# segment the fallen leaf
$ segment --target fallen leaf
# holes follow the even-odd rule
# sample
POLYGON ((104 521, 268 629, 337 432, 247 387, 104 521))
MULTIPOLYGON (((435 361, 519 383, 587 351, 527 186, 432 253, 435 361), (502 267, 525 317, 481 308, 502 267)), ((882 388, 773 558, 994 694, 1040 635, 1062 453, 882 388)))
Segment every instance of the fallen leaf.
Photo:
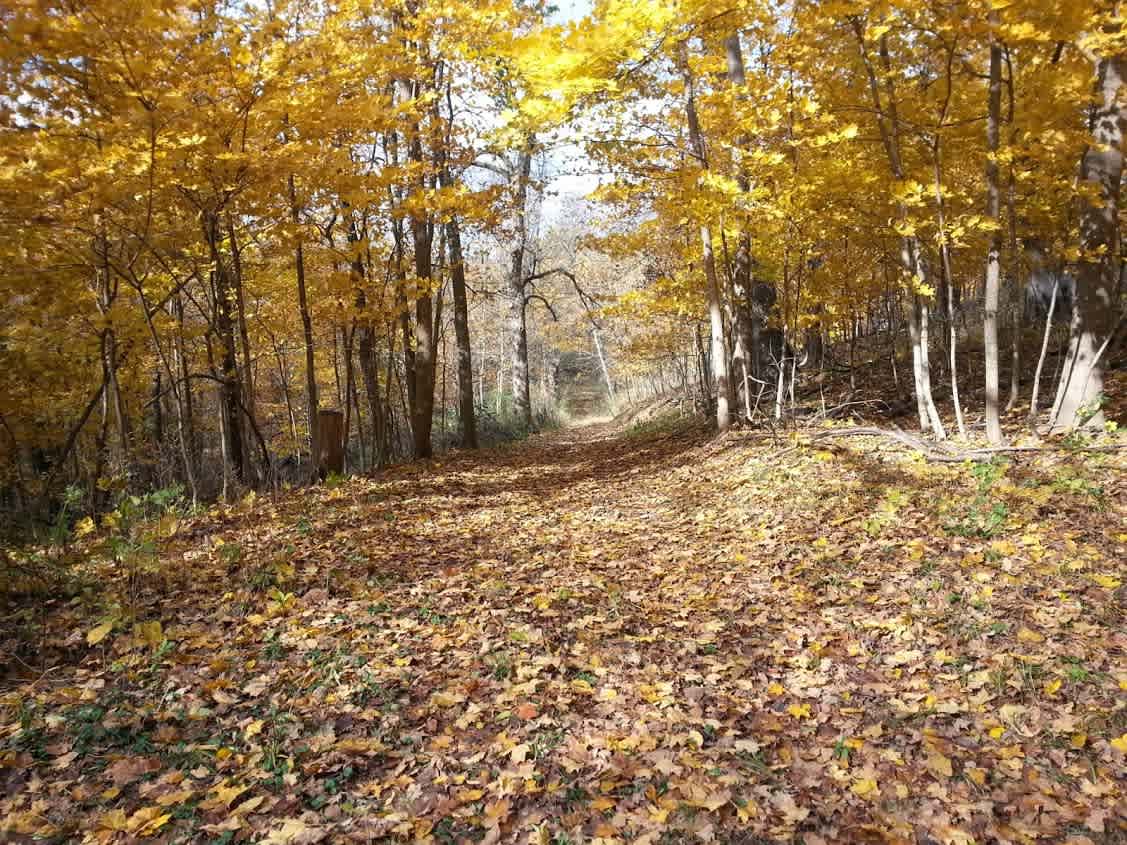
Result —
POLYGON ((870 779, 859 779, 852 784, 851 789, 857 795, 863 797, 869 797, 878 792, 878 786, 876 780, 870 779))
POLYGON ((328 833, 324 830, 318 827, 311 826, 299 818, 288 818, 281 821, 281 826, 270 830, 262 841, 266 845, 312 845, 324 839, 328 833))
POLYGON ((96 645, 102 641, 112 630, 114 626, 114 621, 111 621, 103 623, 88 631, 86 635, 86 640, 89 645, 96 645))
POLYGON ((945 756, 937 752, 932 752, 928 757, 926 761, 927 768, 937 775, 949 778, 953 776, 953 770, 952 761, 945 756))

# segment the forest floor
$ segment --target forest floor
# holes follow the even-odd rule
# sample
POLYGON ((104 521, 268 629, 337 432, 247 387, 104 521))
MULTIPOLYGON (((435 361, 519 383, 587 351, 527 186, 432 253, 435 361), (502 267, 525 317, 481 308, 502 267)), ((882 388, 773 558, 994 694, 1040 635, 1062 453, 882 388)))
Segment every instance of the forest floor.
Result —
POLYGON ((841 437, 794 449, 788 434, 736 433, 718 439, 688 424, 657 420, 625 430, 607 424, 559 432, 479 455, 461 454, 159 523, 157 545, 105 546, 94 534, 85 539, 87 590, 7 617, 0 757, 0 835, 7 841, 574 843, 752 842, 1091 843, 1127 841, 1127 587, 1127 453, 1058 450, 974 465, 934 463, 885 439, 841 437))

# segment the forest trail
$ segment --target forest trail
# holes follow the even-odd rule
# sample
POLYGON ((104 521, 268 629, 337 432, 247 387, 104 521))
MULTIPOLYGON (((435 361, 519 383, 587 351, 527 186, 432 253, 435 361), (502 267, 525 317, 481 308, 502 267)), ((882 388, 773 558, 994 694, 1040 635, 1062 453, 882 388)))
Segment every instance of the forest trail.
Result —
MULTIPOLYGON (((656 422, 626 431, 607 423, 538 436, 486 455, 459 454, 325 487, 224 507, 167 527, 156 572, 142 576, 134 626, 110 594, 50 605, 35 668, 10 662, 3 761, 5 835, 17 841, 49 834, 66 841, 469 842, 968 842, 974 840, 1121 841, 1127 724, 1123 568, 1127 553, 1123 461, 1119 455, 1049 457, 981 470, 931 465, 886 445, 847 440, 777 456, 785 442, 736 433, 717 440, 694 428, 656 422)), ((120 569, 105 561, 89 575, 122 588, 120 569)))

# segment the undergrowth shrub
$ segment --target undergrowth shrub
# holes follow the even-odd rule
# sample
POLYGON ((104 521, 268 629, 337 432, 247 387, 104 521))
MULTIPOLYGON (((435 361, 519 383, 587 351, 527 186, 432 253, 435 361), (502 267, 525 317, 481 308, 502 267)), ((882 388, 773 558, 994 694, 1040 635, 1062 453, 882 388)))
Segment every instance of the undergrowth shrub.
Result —
POLYGON ((487 396, 486 404, 477 408, 478 441, 482 447, 523 440, 535 433, 554 430, 564 427, 571 419, 561 404, 554 402, 547 406, 534 406, 531 427, 518 415, 514 407, 512 397, 506 394, 487 396))

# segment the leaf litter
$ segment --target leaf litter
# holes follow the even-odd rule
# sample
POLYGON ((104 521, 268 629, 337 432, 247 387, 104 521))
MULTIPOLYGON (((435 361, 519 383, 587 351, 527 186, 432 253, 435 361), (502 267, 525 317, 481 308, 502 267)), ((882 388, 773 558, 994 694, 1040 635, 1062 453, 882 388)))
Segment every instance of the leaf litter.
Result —
MULTIPOLYGON (((1037 454, 984 465, 935 465, 879 442, 852 440, 805 446, 773 459, 771 443, 739 432, 714 441, 693 427, 670 425, 624 432, 602 426, 541 436, 507 449, 393 468, 377 476, 216 509, 175 525, 159 549, 159 575, 142 588, 130 620, 107 597, 125 583, 109 559, 90 553, 90 573, 106 590, 47 603, 35 646, 42 666, 9 660, 0 743, 5 841, 137 842, 804 842, 1106 842, 1124 837, 1127 736, 1123 563, 1127 556, 1123 461, 1121 454, 1037 454)), ((20 655, 27 633, 7 629, 4 651, 20 655)))

